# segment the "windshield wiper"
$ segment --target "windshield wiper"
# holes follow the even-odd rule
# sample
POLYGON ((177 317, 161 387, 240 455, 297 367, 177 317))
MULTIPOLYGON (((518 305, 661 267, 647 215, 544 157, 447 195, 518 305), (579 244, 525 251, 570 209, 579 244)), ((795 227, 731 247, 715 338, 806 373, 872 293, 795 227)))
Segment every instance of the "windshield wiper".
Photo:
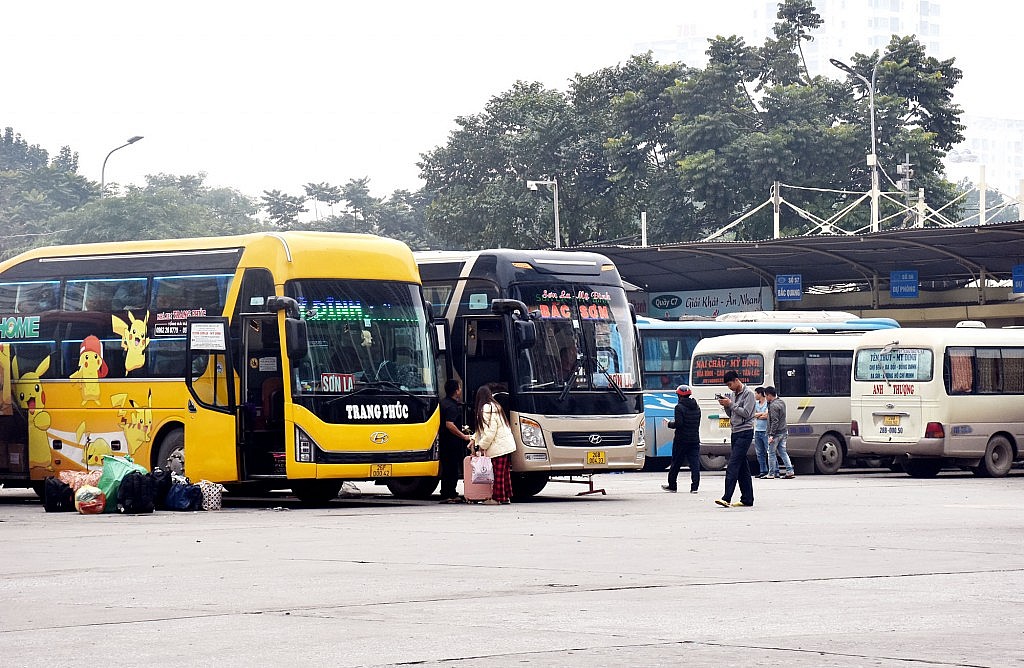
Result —
POLYGON ((593 359, 595 365, 601 373, 605 376, 609 383, 609 384, 615 391, 621 400, 625 401, 628 398, 609 373, 606 367, 601 364, 597 359, 593 359))
POLYGON ((559 397, 559 402, 564 402, 566 399, 572 388, 575 383, 577 372, 582 367, 582 358, 577 357, 576 361, 567 378, 563 381, 564 385, 559 397))
POLYGON ((887 376, 884 366, 886 361, 882 358, 891 354, 894 348, 898 345, 899 341, 893 341, 882 348, 879 352, 879 364, 882 376, 887 385, 891 385, 891 382, 887 376))

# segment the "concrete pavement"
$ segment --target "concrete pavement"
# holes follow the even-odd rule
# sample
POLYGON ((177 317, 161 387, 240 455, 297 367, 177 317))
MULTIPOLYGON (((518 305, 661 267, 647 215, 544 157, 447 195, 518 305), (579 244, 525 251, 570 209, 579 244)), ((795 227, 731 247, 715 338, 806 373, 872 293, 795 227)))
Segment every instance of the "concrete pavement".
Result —
POLYGON ((704 474, 700 494, 662 492, 663 473, 608 474, 594 479, 609 495, 576 497, 577 486, 551 484, 535 501, 509 506, 454 506, 394 500, 383 488, 360 482, 361 498, 336 501, 326 509, 305 509, 288 500, 230 501, 223 511, 142 516, 47 514, 23 492, 0 491, 0 660, 5 666, 172 665, 488 666, 720 665, 853 666, 872 665, 1019 666, 1024 650, 1024 522, 1024 475, 1015 470, 1009 478, 992 480, 950 472, 928 481, 878 471, 755 482, 755 508, 721 508, 712 503, 722 493, 722 473, 704 474))

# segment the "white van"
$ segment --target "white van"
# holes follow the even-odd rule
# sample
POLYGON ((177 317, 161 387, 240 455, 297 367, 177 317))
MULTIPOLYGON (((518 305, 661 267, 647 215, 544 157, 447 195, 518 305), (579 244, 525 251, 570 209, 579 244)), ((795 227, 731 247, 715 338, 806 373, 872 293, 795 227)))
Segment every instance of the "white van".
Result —
MULTIPOLYGON (((727 371, 734 370, 751 391, 758 386, 775 386, 780 397, 786 401, 789 432, 787 449, 799 472, 836 473, 850 453, 850 382, 853 351, 861 333, 839 334, 739 334, 703 339, 694 347, 690 375, 691 389, 702 410, 700 437, 702 454, 728 455, 731 448, 730 420, 713 395, 728 393, 722 378, 727 371)), ((903 330, 893 329, 870 333, 887 334, 891 338, 903 330)))
POLYGON ((852 446, 865 454, 902 456, 904 468, 913 477, 933 477, 945 466, 971 467, 978 475, 1004 477, 1021 454, 1020 444, 1024 443, 1024 329, 986 329, 978 323, 962 323, 955 328, 900 329, 865 333, 857 342, 851 394, 852 446))

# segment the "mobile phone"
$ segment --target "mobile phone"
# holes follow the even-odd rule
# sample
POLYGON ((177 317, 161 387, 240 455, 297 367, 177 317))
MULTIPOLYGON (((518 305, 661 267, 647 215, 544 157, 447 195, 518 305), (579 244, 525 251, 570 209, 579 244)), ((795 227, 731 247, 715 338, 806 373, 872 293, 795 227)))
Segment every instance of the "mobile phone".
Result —
POLYGON ((722 399, 726 397, 724 395, 719 393, 715 393, 714 397, 717 399, 722 399))

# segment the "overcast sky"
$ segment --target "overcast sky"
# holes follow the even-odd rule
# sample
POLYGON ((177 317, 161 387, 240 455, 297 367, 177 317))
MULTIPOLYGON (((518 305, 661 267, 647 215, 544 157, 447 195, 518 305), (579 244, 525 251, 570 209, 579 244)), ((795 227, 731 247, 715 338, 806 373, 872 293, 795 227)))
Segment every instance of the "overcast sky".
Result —
MULTIPOLYGON (((685 1, 637 0, 627 3, 604 0, 515 2, 452 0, 349 2, 138 1, 8 0, 0 17, 0 128, 9 126, 53 155, 65 144, 80 154, 80 174, 99 182, 105 154, 134 134, 146 139, 112 155, 106 167, 107 182, 143 184, 146 173, 208 174, 208 185, 235 187, 254 197, 269 188, 300 195, 305 182, 342 183, 369 175, 372 193, 382 197, 396 188, 416 189, 421 185, 415 164, 421 153, 445 142, 456 116, 479 112, 489 98, 506 90, 519 78, 563 89, 573 73, 586 73, 627 60, 634 44, 671 36, 674 28, 700 11, 710 31, 731 34, 730 19, 748 6, 748 0, 685 1)), ((1024 119, 1024 101, 1015 63, 1024 9, 1015 4, 947 1, 943 41, 965 74, 957 99, 968 113, 1024 119)))

